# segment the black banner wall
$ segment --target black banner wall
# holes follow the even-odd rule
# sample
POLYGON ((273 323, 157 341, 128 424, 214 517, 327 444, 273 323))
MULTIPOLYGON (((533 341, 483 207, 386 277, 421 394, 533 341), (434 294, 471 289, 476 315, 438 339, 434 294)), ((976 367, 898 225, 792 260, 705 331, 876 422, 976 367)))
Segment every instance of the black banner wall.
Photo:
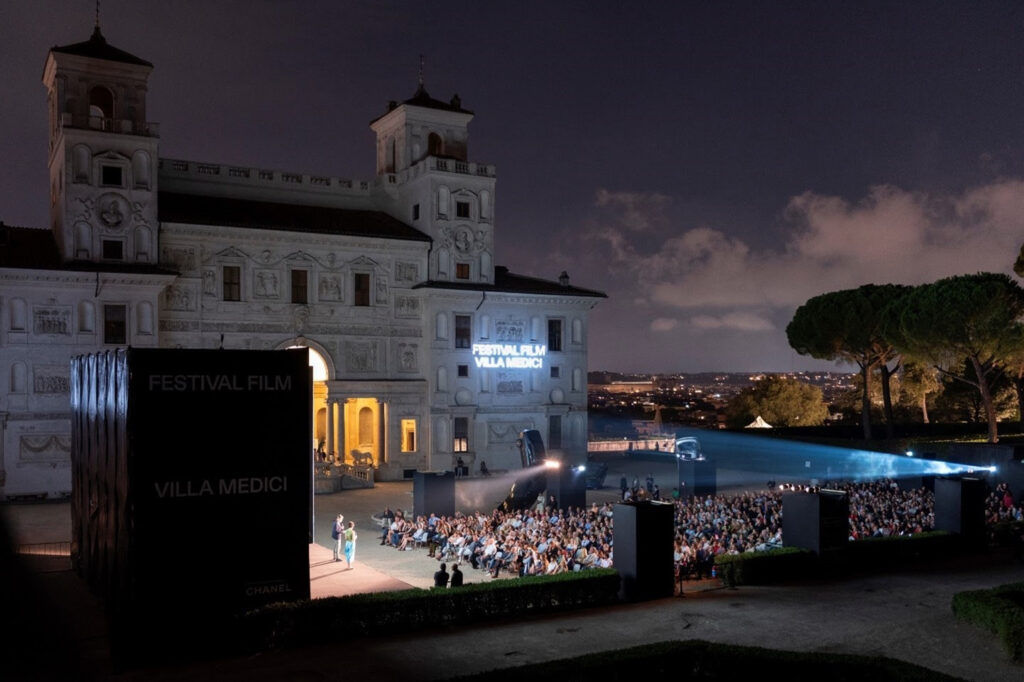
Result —
POLYGON ((188 621, 201 630, 203 624, 274 601, 309 598, 308 550, 312 523, 311 377, 306 350, 266 351, 131 349, 74 358, 72 362, 73 457, 73 560, 78 571, 104 600, 118 633, 153 626, 153 633, 188 621))

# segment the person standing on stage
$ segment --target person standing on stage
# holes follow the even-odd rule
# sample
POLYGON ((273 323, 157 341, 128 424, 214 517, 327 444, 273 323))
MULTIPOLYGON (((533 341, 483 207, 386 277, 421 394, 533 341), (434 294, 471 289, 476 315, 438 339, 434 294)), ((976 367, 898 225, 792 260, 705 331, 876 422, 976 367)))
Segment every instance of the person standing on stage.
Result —
POLYGON ((347 563, 347 569, 351 569, 354 559, 356 544, 357 534, 354 527, 354 521, 349 521, 343 534, 344 540, 344 556, 347 563))
POLYGON ((343 522, 344 518, 342 514, 338 514, 333 524, 331 534, 332 539, 335 541, 334 552, 334 561, 340 561, 343 550, 344 534, 344 527, 343 522))

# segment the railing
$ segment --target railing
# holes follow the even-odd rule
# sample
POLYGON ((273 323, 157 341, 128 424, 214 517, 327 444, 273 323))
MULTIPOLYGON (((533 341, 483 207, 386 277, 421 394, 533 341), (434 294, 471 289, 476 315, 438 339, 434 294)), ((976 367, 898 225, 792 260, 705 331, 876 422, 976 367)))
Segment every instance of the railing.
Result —
POLYGON ((243 184, 251 184, 263 187, 267 183, 278 183, 282 185, 303 185, 318 191, 334 192, 347 190, 368 191, 369 183, 365 181, 355 181, 348 179, 254 168, 249 168, 182 160, 162 159, 158 160, 161 171, 170 171, 168 177, 201 176, 207 179, 212 175, 239 181, 243 184))
POLYGON ((139 122, 128 119, 119 119, 96 116, 76 116, 71 113, 65 112, 60 115, 60 127, 65 128, 92 129, 100 131, 151 137, 159 137, 159 124, 154 122, 139 122))
POLYGON ((434 157, 428 157, 425 160, 429 169, 460 174, 472 174, 487 177, 493 177, 495 174, 495 166, 486 164, 479 164, 470 162, 434 157))
POLYGON ((355 466, 348 464, 338 464, 317 462, 315 465, 315 475, 319 478, 327 478, 338 477, 345 475, 364 481, 372 485, 374 482, 374 468, 371 466, 355 466))
POLYGON ((653 437, 647 438, 614 440, 600 441, 590 441, 587 446, 588 452, 618 452, 636 450, 652 450, 673 453, 675 449, 675 437, 653 437))

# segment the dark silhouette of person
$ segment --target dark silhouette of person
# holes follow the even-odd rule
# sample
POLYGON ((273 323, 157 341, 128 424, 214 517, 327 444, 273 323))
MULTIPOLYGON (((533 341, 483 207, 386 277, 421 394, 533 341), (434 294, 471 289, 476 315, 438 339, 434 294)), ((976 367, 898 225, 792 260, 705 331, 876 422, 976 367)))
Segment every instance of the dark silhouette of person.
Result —
POLYGON ((458 563, 452 565, 452 570, 450 580, 450 585, 452 588, 459 587, 463 585, 463 574, 460 569, 458 563))
POLYGON ((443 588, 448 586, 449 575, 446 569, 446 564, 442 562, 438 571, 434 572, 434 587, 443 588))

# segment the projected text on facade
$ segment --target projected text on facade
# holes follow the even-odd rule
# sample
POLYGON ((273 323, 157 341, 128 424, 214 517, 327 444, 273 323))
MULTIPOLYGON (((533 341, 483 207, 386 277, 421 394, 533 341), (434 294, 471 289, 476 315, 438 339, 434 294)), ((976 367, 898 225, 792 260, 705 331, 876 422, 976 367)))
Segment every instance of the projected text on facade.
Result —
POLYGON ((483 368, 543 369, 543 359, 547 351, 547 346, 543 344, 529 344, 481 343, 472 345, 472 352, 476 366, 483 368))

